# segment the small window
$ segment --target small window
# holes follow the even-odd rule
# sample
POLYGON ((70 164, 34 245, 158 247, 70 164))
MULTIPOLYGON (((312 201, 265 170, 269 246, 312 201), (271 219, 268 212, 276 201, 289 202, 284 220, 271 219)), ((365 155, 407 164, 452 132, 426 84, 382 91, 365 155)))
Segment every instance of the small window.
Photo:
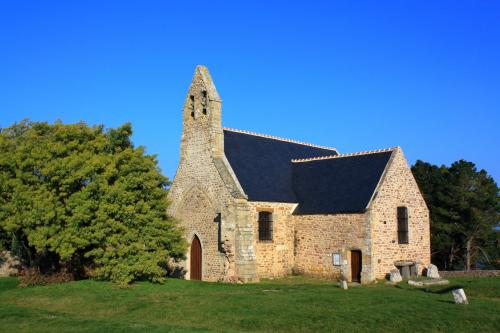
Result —
POLYGON ((190 104, 191 112, 190 114, 193 119, 195 116, 194 108, 195 102, 194 95, 190 95, 190 104))
POLYGON ((272 241, 273 237, 272 212, 259 212, 259 216, 258 220, 259 226, 259 241, 272 241))
POLYGON ((207 106, 208 102, 207 95, 207 91, 202 91, 202 101, 203 111, 202 111, 205 116, 207 113, 207 106))
POLYGON ((397 209, 398 231, 398 243, 401 244, 407 244, 409 243, 408 230, 408 212, 407 207, 398 207, 397 209))

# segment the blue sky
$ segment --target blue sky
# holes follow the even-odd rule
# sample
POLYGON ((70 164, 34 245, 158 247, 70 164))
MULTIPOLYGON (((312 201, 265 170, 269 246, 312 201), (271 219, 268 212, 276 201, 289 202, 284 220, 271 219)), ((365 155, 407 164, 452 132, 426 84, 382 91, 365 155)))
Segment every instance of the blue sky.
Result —
POLYGON ((181 107, 195 67, 199 63, 208 66, 223 101, 223 125, 335 147, 343 153, 401 145, 410 163, 420 159, 437 164, 448 164, 460 158, 473 161, 500 181, 500 1, 227 1, 59 1, 21 1, 0 2, 0 128, 25 118, 40 121, 84 122, 115 127, 127 121, 133 124, 135 145, 145 145, 149 153, 157 154, 163 173, 172 179, 178 163, 181 128, 181 107))

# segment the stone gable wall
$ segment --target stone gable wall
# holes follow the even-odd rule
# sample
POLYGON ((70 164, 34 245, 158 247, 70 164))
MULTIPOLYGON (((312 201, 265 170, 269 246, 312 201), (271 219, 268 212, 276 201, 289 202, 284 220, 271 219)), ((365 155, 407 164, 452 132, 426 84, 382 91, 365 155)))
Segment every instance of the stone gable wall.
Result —
POLYGON ((393 153, 392 159, 380 183, 374 199, 367 213, 371 221, 373 245, 373 263, 375 278, 384 278, 389 271, 395 268, 394 261, 401 260, 410 260, 422 263, 422 268, 430 263, 430 244, 429 213, 427 207, 402 151, 399 147, 393 153), (407 206, 408 213, 409 244, 398 244, 397 223, 397 206, 407 206))
POLYGON ((370 280, 370 253, 369 240, 367 240, 367 221, 364 214, 345 214, 323 215, 294 215, 289 218, 293 222, 294 228, 295 260, 294 269, 296 273, 330 279, 337 279, 343 277, 351 281, 350 262, 350 250, 361 250, 362 254, 362 282, 366 282, 370 280), (332 253, 341 253, 341 266, 333 266, 332 261, 332 253))
MULTIPOLYGON (((195 233, 200 240, 202 245, 202 279, 212 281, 222 280, 231 281, 238 279, 245 281, 256 280, 251 213, 243 192, 223 153, 223 133, 220 119, 221 102, 206 68, 199 66, 196 70, 183 107, 183 127, 180 162, 172 185, 169 191, 168 198, 170 205, 168 209, 169 214, 180 219, 185 231, 185 236, 190 245, 195 233), (222 219, 218 223, 214 220, 219 213, 222 219)), ((187 271, 187 278, 189 278, 189 247, 186 260, 182 265, 187 271)))
MULTIPOLYGON (((182 198, 182 202, 180 203, 175 215, 182 221, 185 229, 185 236, 190 245, 195 234, 200 240, 202 248, 202 280, 216 281, 223 278, 225 259, 224 254, 220 252, 218 246, 219 242, 218 237, 218 224, 215 220, 217 215, 217 210, 211 202, 204 190, 198 187, 194 187, 182 198)), ((187 276, 189 279, 189 266, 188 266, 190 254, 188 250, 187 259, 184 266, 187 271, 187 276)))
POLYGON ((254 245, 256 254, 257 270, 259 277, 264 278, 285 276, 292 273, 294 258, 294 240, 293 223, 290 219, 290 214, 297 204, 287 203, 263 202, 249 202, 252 212, 253 222, 254 245), (258 222, 258 215, 259 211, 267 211, 272 212, 273 226, 273 241, 259 241, 258 222))
MULTIPOLYGON (((168 196, 170 202, 169 213, 180 219, 185 231, 185 237, 190 245, 195 233, 202 243, 202 280, 215 281, 224 279, 224 267, 229 265, 223 253, 219 251, 219 222, 214 222, 218 212, 225 216, 229 215, 228 211, 233 200, 218 172, 212 161, 210 138, 208 131, 203 128, 203 124, 194 123, 184 131, 184 156, 181 160, 173 183, 168 196)), ((226 237, 234 243, 234 224, 230 225, 229 220, 226 226, 226 237)), ((188 259, 182 264, 187 271, 187 278, 189 278, 189 247, 188 249, 188 259)))

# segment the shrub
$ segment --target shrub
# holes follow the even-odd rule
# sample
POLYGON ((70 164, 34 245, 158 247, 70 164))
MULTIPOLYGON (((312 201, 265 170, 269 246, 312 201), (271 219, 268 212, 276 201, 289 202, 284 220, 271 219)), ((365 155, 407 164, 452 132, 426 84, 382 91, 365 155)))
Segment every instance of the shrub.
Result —
POLYGON ((60 123, 52 124, 25 121, 2 130, 0 136, 0 230, 5 240, 13 239, 11 246, 18 252, 28 266, 37 267, 43 276, 66 270, 77 276, 85 276, 85 267, 92 267, 92 274, 97 277, 114 281, 124 285, 140 279, 161 282, 167 272, 163 267, 170 259, 175 260, 183 257, 185 246, 177 221, 167 215, 166 187, 169 183, 167 178, 161 175, 155 156, 147 155, 143 147, 134 147, 130 139, 133 132, 129 123, 116 129, 104 130, 102 126, 89 127, 83 123, 65 125, 60 123))
POLYGON ((33 267, 22 270, 19 275, 19 287, 26 287, 30 286, 43 285, 55 283, 60 283, 69 282, 74 280, 73 274, 63 271, 47 274, 41 274, 38 267, 33 267))

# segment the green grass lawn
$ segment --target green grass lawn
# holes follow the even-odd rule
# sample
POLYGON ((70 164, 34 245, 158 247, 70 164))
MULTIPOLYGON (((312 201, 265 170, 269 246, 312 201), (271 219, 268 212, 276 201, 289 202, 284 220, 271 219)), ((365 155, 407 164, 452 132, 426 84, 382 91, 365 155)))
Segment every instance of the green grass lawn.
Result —
POLYGON ((455 305, 448 286, 439 286, 426 291, 411 288, 407 285, 391 286, 381 283, 373 285, 352 287, 345 292, 332 282, 296 277, 292 277, 249 285, 235 285, 199 282, 170 279, 163 285, 139 283, 128 289, 120 289, 110 283, 89 280, 53 285, 24 288, 18 288, 16 278, 0 278, 0 332, 189 332, 224 332, 247 331, 289 332, 500 332, 500 278, 451 279, 452 286, 462 285, 471 303, 467 306, 455 305))

